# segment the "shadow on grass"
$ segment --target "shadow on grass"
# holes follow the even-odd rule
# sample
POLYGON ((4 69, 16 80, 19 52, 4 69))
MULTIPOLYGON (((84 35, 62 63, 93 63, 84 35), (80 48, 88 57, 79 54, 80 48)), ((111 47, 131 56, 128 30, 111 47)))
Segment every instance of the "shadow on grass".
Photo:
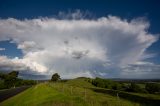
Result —
POLYGON ((95 92, 107 94, 114 96, 117 96, 117 92, 119 97, 130 101, 133 102, 140 103, 141 105, 142 106, 160 106, 160 100, 158 99, 146 97, 144 97, 132 94, 126 92, 113 90, 109 90, 101 88, 91 88, 91 90, 93 90, 95 92))

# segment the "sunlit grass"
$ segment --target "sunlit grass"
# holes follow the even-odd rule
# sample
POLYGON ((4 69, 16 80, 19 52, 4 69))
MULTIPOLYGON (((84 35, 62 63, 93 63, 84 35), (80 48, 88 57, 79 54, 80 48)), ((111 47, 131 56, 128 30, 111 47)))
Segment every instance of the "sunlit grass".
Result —
POLYGON ((5 106, 139 106, 139 104, 137 103, 130 102, 130 101, 119 98, 106 94, 101 93, 97 93, 88 88, 93 87, 92 85, 83 79, 76 79, 63 83, 65 82, 51 83, 51 82, 39 84, 30 88, 27 90, 7 100, 0 104, 0 105, 5 106))

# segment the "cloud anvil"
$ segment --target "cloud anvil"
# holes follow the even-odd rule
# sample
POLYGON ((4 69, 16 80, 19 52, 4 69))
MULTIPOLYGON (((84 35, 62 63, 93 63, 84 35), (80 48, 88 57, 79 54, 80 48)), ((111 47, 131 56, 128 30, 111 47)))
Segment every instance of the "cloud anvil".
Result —
MULTIPOLYGON (((136 63, 136 67, 141 67, 139 71, 141 73, 145 69, 142 64, 137 64, 141 62, 145 63, 145 55, 149 55, 146 51, 147 48, 157 41, 158 38, 155 35, 148 32, 149 22, 142 20, 134 19, 130 21, 120 19, 119 17, 113 16, 109 16, 107 17, 103 17, 96 19, 61 19, 61 20, 54 18, 44 18, 30 19, 20 20, 13 18, 4 19, 0 19, 0 41, 3 41, 11 39, 13 42, 17 44, 17 49, 22 50, 23 56, 22 58, 14 57, 16 58, 10 58, 6 56, 0 56, 0 69, 4 70, 6 66, 10 69, 23 71, 32 72, 39 74, 50 75, 50 73, 58 72, 62 77, 67 78, 82 76, 92 77, 96 76, 111 77, 123 77, 127 75, 128 77, 133 76, 138 74, 133 70, 138 70, 130 67, 131 64, 133 68, 136 63), (130 72, 126 74, 126 70, 130 70, 130 72)), ((155 68, 150 67, 150 71, 148 71, 147 75, 149 75, 155 68)), ((142 73, 140 77, 146 77, 146 74, 142 73)), ((156 71, 156 75, 160 75, 160 73, 156 71)), ((159 67, 157 64, 155 67, 159 67)))

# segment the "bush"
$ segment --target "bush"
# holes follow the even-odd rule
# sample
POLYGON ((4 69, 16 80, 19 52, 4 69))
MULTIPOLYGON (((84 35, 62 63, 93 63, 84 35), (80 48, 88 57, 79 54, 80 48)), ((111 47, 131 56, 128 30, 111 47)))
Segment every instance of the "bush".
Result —
POLYGON ((147 93, 147 91, 139 86, 138 84, 132 82, 126 90, 126 91, 131 92, 143 93, 147 93))
POLYGON ((156 83, 146 83, 145 89, 150 93, 153 93, 160 92, 160 84, 156 83))
POLYGON ((121 84, 107 79, 98 78, 94 78, 96 79, 92 80, 92 84, 96 86, 97 87, 106 88, 110 89, 119 90, 121 89, 121 84))
POLYGON ((99 78, 96 78, 92 80, 92 84, 97 87, 105 88, 115 90, 125 91, 130 92, 146 93, 148 92, 143 88, 141 88, 138 84, 134 83, 132 83, 129 85, 125 85, 124 83, 116 82, 111 80, 99 78))
POLYGON ((122 89, 122 85, 119 83, 115 82, 112 86, 112 89, 115 90, 121 90, 122 89))
POLYGON ((3 80, 0 80, 0 89, 5 89, 6 88, 5 84, 3 80))

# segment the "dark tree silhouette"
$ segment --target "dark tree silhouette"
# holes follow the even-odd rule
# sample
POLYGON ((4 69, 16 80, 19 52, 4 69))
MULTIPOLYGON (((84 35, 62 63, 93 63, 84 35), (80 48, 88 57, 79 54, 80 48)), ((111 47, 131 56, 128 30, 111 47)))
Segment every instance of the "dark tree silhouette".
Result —
POLYGON ((158 83, 147 83, 145 87, 146 90, 150 93, 160 92, 160 84, 158 83))
POLYGON ((19 73, 18 71, 13 71, 8 74, 9 76, 17 78, 19 73))
POLYGON ((5 80, 6 83, 8 83, 8 85, 14 87, 15 89, 15 85, 17 81, 17 79, 19 72, 17 71, 13 71, 9 73, 8 74, 8 75, 5 80))
POLYGON ((60 75, 57 73, 56 73, 52 75, 51 81, 56 81, 60 80, 60 75))

